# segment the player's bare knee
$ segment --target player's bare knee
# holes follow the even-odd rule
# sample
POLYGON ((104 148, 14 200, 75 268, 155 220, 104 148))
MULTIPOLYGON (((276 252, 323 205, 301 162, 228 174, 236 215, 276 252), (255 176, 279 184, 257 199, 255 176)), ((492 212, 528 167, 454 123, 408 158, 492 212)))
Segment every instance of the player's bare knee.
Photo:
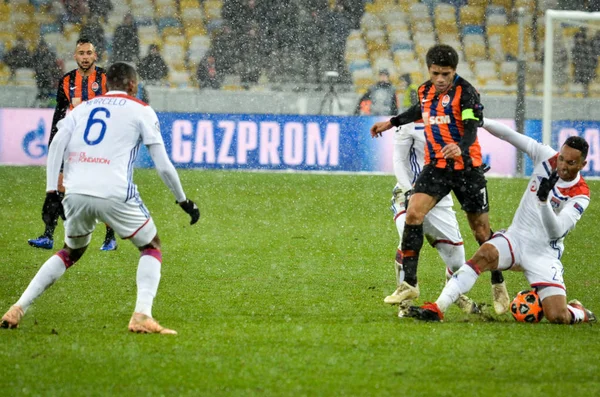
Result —
POLYGON ((420 210, 415 208, 411 209, 410 205, 407 211, 405 221, 406 224, 413 225, 418 225, 423 223, 426 213, 420 210))
POLYGON ((160 250, 161 248, 161 244, 160 239, 158 235, 156 235, 149 243, 141 247, 137 248, 142 252, 148 249, 160 250))
POLYGON ((544 314, 547 319, 550 323, 557 324, 571 324, 571 315, 567 308, 562 309, 564 310, 548 309, 544 309, 544 314))
POLYGON ((495 270, 497 269, 499 255, 498 251, 496 247, 490 244, 484 244, 478 249, 470 261, 476 263, 482 271, 495 270))

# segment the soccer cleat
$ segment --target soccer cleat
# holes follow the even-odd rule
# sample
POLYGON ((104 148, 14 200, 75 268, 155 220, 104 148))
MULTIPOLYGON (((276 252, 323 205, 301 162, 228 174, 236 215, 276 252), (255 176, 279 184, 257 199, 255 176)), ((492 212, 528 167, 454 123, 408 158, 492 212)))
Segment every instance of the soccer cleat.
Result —
POLYGON ((476 303, 465 295, 461 294, 456 302, 454 302, 464 313, 469 314, 477 314, 481 313, 480 309, 476 303))
POLYGON ((22 317, 23 317, 24 313, 23 309, 20 306, 14 305, 5 313, 1 320, 0 327, 3 328, 17 328, 22 317))
POLYGON ((112 251, 117 249, 117 243, 116 239, 112 238, 114 239, 109 239, 104 241, 104 242, 100 248, 100 250, 105 251, 112 251))
POLYGON ((419 307, 415 306, 411 306, 408 311, 405 317, 410 317, 415 318, 422 321, 442 321, 444 316, 439 308, 436 303, 426 302, 423 306, 419 307))
POLYGON ((418 285, 414 287, 410 285, 404 281, 394 292, 392 295, 388 296, 384 299, 384 303, 391 304, 400 304, 407 300, 413 300, 418 298, 420 294, 418 285))
POLYGON ((407 300, 403 300, 399 305, 398 317, 401 318, 406 317, 408 313, 410 308, 413 304, 414 301, 411 299, 407 300))
POLYGON ((577 300, 572 300, 568 302, 568 305, 570 305, 581 310, 585 313, 585 316, 583 322, 588 322, 593 323, 597 322, 597 319, 594 313, 587 309, 577 300))
POLYGON ((46 236, 43 235, 35 239, 29 239, 28 241, 29 245, 36 248, 47 249, 49 250, 53 248, 53 239, 50 238, 46 236))
POLYGON ((496 314, 502 314, 507 312, 509 308, 510 302, 510 298, 506 287, 506 283, 503 281, 502 283, 492 284, 493 305, 495 310, 496 314))
POLYGON ((147 333, 170 334, 176 335, 178 333, 174 330, 168 329, 163 327, 153 318, 148 316, 141 313, 134 313, 129 323, 129 331, 137 333, 147 333))

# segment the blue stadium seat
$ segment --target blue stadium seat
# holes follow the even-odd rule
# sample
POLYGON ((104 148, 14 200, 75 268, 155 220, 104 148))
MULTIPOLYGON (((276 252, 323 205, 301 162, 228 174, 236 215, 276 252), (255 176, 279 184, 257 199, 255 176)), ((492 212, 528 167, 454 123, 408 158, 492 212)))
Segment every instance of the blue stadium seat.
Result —
POLYGON ((463 35, 476 34, 482 35, 484 34, 484 30, 483 26, 473 25, 467 25, 463 27, 462 32, 463 35))

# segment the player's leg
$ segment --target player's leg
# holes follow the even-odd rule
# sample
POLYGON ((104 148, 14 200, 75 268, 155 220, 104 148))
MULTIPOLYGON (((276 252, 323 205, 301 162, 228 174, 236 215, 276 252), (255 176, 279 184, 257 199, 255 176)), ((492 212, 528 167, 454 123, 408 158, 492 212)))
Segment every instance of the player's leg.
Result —
POLYGON ((405 219, 406 213, 404 192, 399 189, 397 184, 393 191, 391 210, 392 210, 394 222, 399 236, 399 242, 395 256, 394 266, 396 277, 396 290, 390 295, 385 298, 383 302, 390 304, 398 304, 402 302, 398 298, 402 291, 401 287, 404 281, 404 271, 402 265, 402 257, 401 246, 404 229, 405 219))
POLYGON ((425 217, 442 197, 448 194, 450 187, 446 183, 448 171, 428 165, 424 167, 415 184, 411 198, 407 209, 405 226, 401 244, 403 267, 405 274, 405 282, 410 288, 407 293, 407 299, 415 299, 419 294, 418 290, 417 269, 419 256, 423 243, 423 223, 425 217))
MULTIPOLYGON (((42 208, 42 219, 45 225, 45 229, 43 234, 36 238, 27 240, 29 245, 36 248, 49 249, 53 249, 53 240, 54 232, 58 222, 58 215, 56 214, 51 215, 44 212, 44 208, 42 208)), ((58 190, 61 197, 64 196, 65 189, 63 183, 63 176, 62 171, 59 175, 58 186, 58 190)))
MULTIPOLYGON (((433 247, 435 247, 446 266, 446 283, 450 279, 453 273, 457 271, 466 262, 464 244, 456 216, 452 208, 452 201, 449 196, 446 196, 435 206, 425 218, 424 227, 425 234, 433 247)), ((469 314, 480 312, 476 303, 465 295, 460 295, 455 304, 464 312, 469 314)))
POLYGON ((110 200, 106 200, 106 205, 99 217, 103 222, 110 224, 117 234, 125 239, 129 239, 140 250, 140 257, 136 276, 137 292, 136 305, 128 327, 131 332, 146 333, 176 334, 176 331, 162 327, 152 316, 152 310, 153 302, 157 292, 161 275, 162 257, 160 241, 156 227, 148 211, 142 202, 134 199, 124 203, 110 200))
POLYGON ((65 247, 47 260, 38 271, 20 298, 2 318, 1 327, 6 328, 16 328, 24 314, 33 302, 37 298, 48 288, 56 282, 65 272, 69 268, 81 258, 91 240, 91 236, 95 226, 95 218, 80 196, 74 197, 70 196, 63 200, 63 204, 66 218, 65 225, 65 247))
POLYGON ((527 260, 523 262, 523 270, 524 274, 531 286, 536 289, 542 303, 542 307, 544 315, 550 323, 563 324, 571 324, 585 322, 596 322, 596 316, 591 311, 587 309, 577 300, 572 300, 567 303, 566 293, 566 289, 562 275, 563 273, 563 265, 556 257, 554 249, 548 246, 542 246, 539 244, 529 244, 525 246, 527 260))
MULTIPOLYGON (((459 173, 453 181, 455 185, 453 190, 457 198, 461 204, 461 208, 466 212, 469 225, 478 244, 481 245, 492 237, 492 233, 489 221, 489 205, 487 187, 487 181, 484 175, 485 171, 483 166, 459 173)), ((497 314, 501 314, 508 311, 510 301, 503 275, 500 271, 494 270, 491 275, 491 285, 494 309, 497 314)))
POLYGON ((509 235, 496 234, 493 238, 482 245, 470 260, 467 261, 451 278, 447 283, 435 303, 427 303, 420 308, 412 307, 408 315, 426 321, 439 321, 443 319, 443 315, 450 305, 458 299, 461 294, 465 294, 472 289, 481 272, 495 270, 499 269, 504 270, 509 269, 520 256, 516 246, 510 239, 509 235))
POLYGON ((112 251, 117 249, 117 241, 116 241, 114 229, 112 229, 107 223, 106 228, 106 232, 105 236, 104 241, 100 249, 100 250, 107 251, 112 251))

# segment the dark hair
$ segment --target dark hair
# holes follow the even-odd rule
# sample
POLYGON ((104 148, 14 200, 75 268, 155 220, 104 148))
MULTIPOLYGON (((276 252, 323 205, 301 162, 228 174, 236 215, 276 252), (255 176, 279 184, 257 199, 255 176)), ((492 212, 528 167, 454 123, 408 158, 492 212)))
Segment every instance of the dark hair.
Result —
POLYGON ((434 46, 429 49, 426 55, 426 62, 428 69, 433 65, 437 65, 443 67, 450 67, 456 70, 458 63, 459 59, 458 54, 454 48, 448 45, 443 44, 439 44, 434 46))
POLYGON ((564 145, 580 151, 582 159, 585 160, 587 156, 589 148, 589 145, 585 139, 578 136, 570 136, 564 143, 564 145))
POLYGON ((401 77, 409 86, 412 82, 412 79, 410 75, 411 74, 406 73, 401 76, 401 77))
POLYGON ((94 43, 91 41, 86 37, 81 37, 77 40, 76 45, 76 47, 82 44, 88 44, 88 43, 94 46, 94 43))
POLYGON ((134 67, 128 63, 122 62, 116 62, 109 67, 107 73, 106 72, 107 83, 109 90, 120 90, 127 91, 127 87, 130 81, 137 81, 137 73, 134 67))

